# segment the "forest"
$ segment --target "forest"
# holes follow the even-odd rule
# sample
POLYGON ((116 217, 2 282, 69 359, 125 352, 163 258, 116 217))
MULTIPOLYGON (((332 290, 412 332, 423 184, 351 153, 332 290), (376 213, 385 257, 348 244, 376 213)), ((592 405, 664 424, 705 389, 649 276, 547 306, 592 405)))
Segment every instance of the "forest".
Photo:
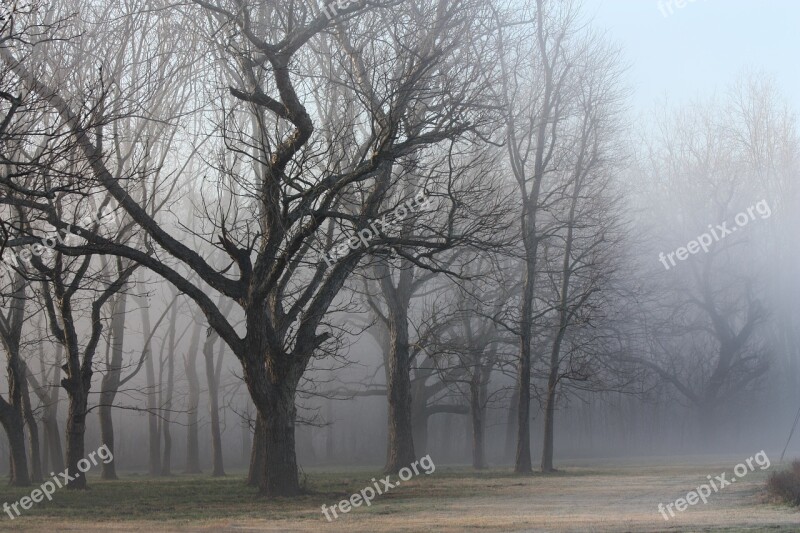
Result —
MULTIPOLYGON (((785 74, 746 61, 712 71, 714 91, 685 90, 686 98, 642 97, 641 54, 615 37, 598 14, 607 3, 629 9, 617 0, 0 0, 0 354, 7 366, 0 382, 0 469, 3 531, 390 531, 796 531, 800 525, 800 445, 800 281, 800 134, 797 99, 785 74)), ((643 8, 652 26, 689 24, 723 5, 655 0, 643 8)))

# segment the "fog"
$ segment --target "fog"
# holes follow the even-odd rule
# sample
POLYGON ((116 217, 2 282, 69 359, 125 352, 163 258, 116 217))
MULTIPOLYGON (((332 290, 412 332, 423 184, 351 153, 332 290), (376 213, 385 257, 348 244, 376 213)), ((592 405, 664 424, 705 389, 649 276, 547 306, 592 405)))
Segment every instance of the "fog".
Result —
MULTIPOLYGON (((796 42, 781 33, 799 9, 777 0, 762 8, 745 2, 501 1, 196 1, 3 0, 0 23, 0 335, 7 370, 0 387, 0 472, 13 488, 35 485, 62 471, 85 473, 90 451, 108 455, 66 488, 162 493, 168 480, 213 488, 215 478, 253 487, 246 498, 224 488, 231 524, 267 501, 286 530, 302 530, 304 518, 280 516, 348 494, 369 472, 397 475, 423 457, 430 466, 415 483, 522 479, 521 499, 564 476, 684 467, 662 477, 676 484, 693 469, 709 475, 726 462, 769 456, 764 477, 751 476, 724 504, 759 516, 759 525, 792 523, 789 515, 771 516, 753 497, 767 477, 800 454, 800 315, 800 172, 796 42)), ((458 489, 427 485, 398 495, 410 506, 436 501, 457 519, 458 489)), ((673 498, 677 486, 640 493, 634 528, 658 527, 657 503, 673 498)), ((613 520, 545 522, 520 517, 518 527, 612 528, 613 520)), ((157 516, 167 520, 214 506, 198 502, 157 516)), ((430 508, 413 508, 422 530, 435 527, 430 508)), ((514 531, 497 509, 487 530, 514 531)), ((688 530, 725 514, 708 506, 688 530)), ((95 524, 82 506, 91 499, 75 502, 79 523, 95 524)), ((34 521, 55 512, 47 502, 31 513, 34 521)), ((358 527, 377 531, 371 514, 358 527)), ((475 523, 448 522, 451 532, 475 523)))

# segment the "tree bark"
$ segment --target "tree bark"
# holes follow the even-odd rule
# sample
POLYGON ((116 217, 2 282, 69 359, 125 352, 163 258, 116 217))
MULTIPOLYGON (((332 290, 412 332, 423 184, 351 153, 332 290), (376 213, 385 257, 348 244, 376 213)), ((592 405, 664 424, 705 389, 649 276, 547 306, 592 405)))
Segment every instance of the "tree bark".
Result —
POLYGON ((517 384, 518 395, 517 400, 517 443, 515 465, 514 472, 520 474, 532 473, 530 442, 530 391, 532 319, 533 289, 535 268, 530 262, 526 265, 525 276, 523 283, 523 293, 522 312, 520 328, 520 351, 518 367, 517 384))
POLYGON ((201 330, 201 324, 199 317, 195 317, 195 326, 193 331, 188 354, 184 360, 184 365, 188 383, 187 418, 186 466, 183 473, 192 474, 201 473, 199 451, 198 411, 200 395, 200 384, 197 372, 197 360, 201 330))
POLYGON ((213 348, 218 336, 213 330, 209 329, 206 341, 203 348, 203 352, 205 360, 205 366, 209 396, 209 405, 211 421, 212 445, 212 476, 219 477, 225 475, 223 463, 222 442, 219 415, 218 388, 219 384, 217 379, 215 370, 213 348))
POLYGON ((3 426, 8 438, 10 449, 10 485, 15 486, 29 486, 31 482, 29 474, 27 461, 23 418, 20 410, 15 408, 0 398, 0 422, 3 426))
POLYGON ((59 343, 55 345, 56 351, 53 369, 54 382, 50 382, 46 370, 43 347, 40 347, 40 363, 43 373, 43 383, 39 384, 33 375, 29 373, 29 378, 40 401, 43 405, 42 422, 44 436, 43 440, 44 444, 42 452, 42 472, 54 471, 62 472, 65 467, 63 451, 61 439, 62 435, 59 429, 58 420, 58 408, 60 393, 60 386, 57 379, 63 355, 63 346, 59 343))
MULTIPOLYGON (((273 353, 267 347, 267 339, 256 333, 249 340, 249 349, 242 354, 243 372, 244 378, 264 426, 264 466, 259 486, 261 493, 269 497, 282 496, 293 496, 301 493, 295 448, 295 419, 296 413, 295 398, 296 390, 308 360, 294 358, 283 352, 273 353)), ((248 322, 256 322, 264 320, 258 311, 252 311, 248 317, 248 322)), ((254 446, 258 445, 260 432, 256 431, 254 446)), ((249 332, 256 330, 248 327, 249 332)), ((298 342, 303 343, 302 338, 298 342)))
POLYGON ((15 274, 13 281, 13 298, 7 318, 4 313, 0 313, 0 338, 6 351, 8 392, 8 402, 0 396, 0 420, 8 437, 10 449, 10 484, 14 486, 28 486, 31 482, 25 448, 24 417, 23 398, 28 390, 25 382, 27 370, 20 356, 20 349, 27 297, 26 292, 26 284, 20 274, 15 274))
POLYGON ((293 383, 275 383, 274 381, 270 384, 269 401, 263 406, 264 412, 266 436, 265 459, 265 475, 261 482, 261 492, 269 496, 288 496, 300 494, 300 488, 295 447, 295 420, 296 414, 295 397, 296 389, 293 383))
POLYGON ((388 448, 385 472, 394 473, 414 462, 415 456, 413 437, 411 383, 407 323, 405 315, 406 307, 390 310, 390 349, 387 390, 388 404, 388 448))
POLYGON ((247 481, 247 485, 252 486, 261 487, 266 468, 266 432, 264 418, 257 412, 252 442, 249 471, 247 481))
MULTIPOLYGON (((178 305, 173 305, 171 313, 172 314, 169 327, 168 339, 167 362, 167 383, 166 387, 165 400, 162 404, 164 407, 164 412, 161 418, 161 431, 164 441, 163 458, 161 467, 161 475, 166 476, 172 475, 171 470, 171 435, 170 431, 171 413, 174 389, 174 360, 176 356, 176 325, 178 317, 178 305)), ((177 291, 173 289, 173 299, 178 299, 177 291)))
POLYGON ((334 400, 329 398, 326 403, 326 417, 325 440, 325 459, 327 463, 333 463, 335 453, 334 430, 334 406, 333 404, 334 400))
MULTIPOLYGON (((31 469, 30 476, 32 482, 39 482, 43 481, 39 434, 37 422, 34 415, 30 399, 28 383, 27 377, 24 377, 21 382, 24 421, 28 431, 29 448, 29 452, 31 459, 31 469)), ((22 370, 27 374, 28 370, 25 364, 22 370)))
POLYGON ((158 430, 158 419, 156 413, 157 407, 157 394, 155 382, 155 374, 152 349, 149 339, 151 332, 151 327, 149 311, 149 303, 144 297, 137 298, 140 306, 143 329, 143 334, 146 340, 144 349, 146 350, 145 361, 145 369, 147 394, 149 450, 148 471, 151 476, 158 476, 161 472, 160 437, 158 430))
POLYGON ((408 310, 412 294, 413 270, 408 262, 404 261, 405 268, 401 269, 396 287, 387 264, 378 265, 375 270, 387 308, 388 356, 386 363, 388 411, 388 427, 387 460, 384 470, 387 473, 396 473, 416 460, 413 437, 414 433, 412 421, 413 415, 411 375, 411 354, 409 344, 408 321, 408 310))
POLYGON ((251 425, 251 416, 249 406, 243 414, 241 418, 241 437, 242 435, 241 460, 242 464, 249 464, 250 455, 252 446, 250 429, 251 425))
POLYGON ((554 423, 555 405, 558 368, 552 368, 548 380, 548 384, 545 413, 544 436, 541 469, 543 473, 550 473, 554 471, 553 464, 554 438, 554 423))
POLYGON ((87 489, 86 477, 78 468, 78 464, 85 456, 84 440, 86 425, 86 417, 88 406, 88 387, 83 379, 70 380, 66 377, 61 383, 67 391, 69 399, 69 409, 67 421, 67 466, 69 474, 75 478, 67 484, 68 489, 87 489))
POLYGON ((428 447, 428 423, 431 413, 428 403, 430 398, 435 394, 437 389, 428 386, 428 379, 433 375, 435 364, 431 358, 427 356, 422 365, 415 369, 412 384, 412 414, 413 442, 416 450, 422 450, 424 454, 428 447))
POLYGON ((514 388, 511 397, 507 415, 506 430, 504 454, 504 460, 509 464, 513 463, 515 458, 515 452, 517 429, 517 412, 519 404, 517 383, 515 382, 514 388))
POLYGON ((122 368, 125 330, 125 319, 127 315, 127 294, 123 291, 115 297, 110 328, 111 344, 111 357, 106 366, 106 371, 101 381, 100 400, 98 411, 102 443, 106 445, 110 451, 112 457, 110 461, 102 463, 101 479, 108 480, 118 480, 116 469, 114 429, 112 415, 112 407, 120 385, 122 368))
POLYGON ((479 470, 486 468, 485 455, 484 414, 481 381, 481 373, 476 369, 470 382, 470 410, 472 425, 472 460, 473 468, 479 470))

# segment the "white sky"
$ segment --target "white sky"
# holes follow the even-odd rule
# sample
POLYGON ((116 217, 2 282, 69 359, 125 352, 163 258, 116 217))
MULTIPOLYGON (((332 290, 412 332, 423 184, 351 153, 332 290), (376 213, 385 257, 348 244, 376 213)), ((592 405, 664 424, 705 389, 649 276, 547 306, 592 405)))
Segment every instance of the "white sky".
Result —
POLYGON ((772 76, 779 89, 796 111, 800 111, 800 0, 685 0, 685 6, 679 9, 674 1, 671 15, 666 6, 669 0, 662 0, 666 18, 659 9, 659 0, 584 0, 587 14, 594 15, 595 26, 606 29, 609 37, 623 48, 623 56, 630 65, 629 80, 632 91, 633 112, 648 112, 666 96, 671 103, 681 103, 698 96, 707 97, 715 91, 723 91, 742 73, 752 70, 772 76))

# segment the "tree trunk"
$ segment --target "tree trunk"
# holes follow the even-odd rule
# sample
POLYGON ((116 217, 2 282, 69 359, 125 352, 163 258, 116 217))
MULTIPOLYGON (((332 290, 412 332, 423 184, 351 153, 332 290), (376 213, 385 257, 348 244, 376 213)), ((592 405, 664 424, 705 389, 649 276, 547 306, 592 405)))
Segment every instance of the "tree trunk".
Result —
POLYGON ((209 396, 209 404, 211 420, 212 446, 212 476, 218 477, 225 475, 223 464, 222 442, 219 415, 218 390, 218 381, 215 373, 213 347, 218 335, 210 329, 203 350, 205 361, 205 365, 209 396))
POLYGON ((262 493, 268 496, 292 496, 300 493, 300 489, 295 446, 295 419, 296 415, 295 398, 295 386, 291 383, 273 383, 269 387, 269 401, 262 406, 265 424, 265 474, 261 481, 260 489, 262 493))
POLYGON ((106 371, 101 381, 100 400, 98 411, 102 443, 106 445, 111 452, 112 460, 102 463, 101 479, 108 480, 117 480, 115 454, 115 444, 112 414, 112 407, 120 385, 123 359, 123 350, 125 330, 125 319, 127 315, 127 295, 124 291, 116 296, 113 308, 113 312, 110 329, 111 343, 111 357, 106 366, 106 371))
POLYGON ((59 400, 59 387, 53 386, 50 398, 50 405, 46 406, 43 413, 42 419, 44 430, 44 439, 50 468, 43 468, 43 471, 51 470, 57 472, 62 472, 65 468, 65 463, 61 439, 62 435, 58 423, 57 412, 59 400))
MULTIPOLYGON (((111 411, 111 402, 113 402, 113 396, 108 394, 108 390, 100 393, 100 398, 101 406, 98 407, 98 415, 100 423, 101 442, 106 445, 114 457, 114 433, 112 416, 111 411)), ((115 460, 113 459, 107 463, 102 463, 101 475, 101 479, 106 480, 118 480, 115 465, 115 460)), ((103 381, 105 381, 105 375, 103 381)))
POLYGON ((517 411, 517 444, 515 466, 515 473, 522 474, 532 473, 530 442, 530 391, 532 319, 534 269, 529 263, 526 268, 523 290, 523 296, 520 338, 520 350, 517 381, 518 396, 517 411))
POLYGON ((415 455, 413 437, 411 384, 406 307, 390 309, 390 347, 387 390, 388 404, 388 443, 387 462, 385 468, 385 473, 396 473, 402 468, 407 466, 415 461, 415 455))
POLYGON ((412 411, 413 415, 412 416, 412 440, 415 450, 421 450, 423 454, 427 451, 428 445, 428 421, 430 417, 428 410, 413 406, 412 411))
POLYGON ((567 293, 570 276, 565 274, 562 288, 563 292, 560 301, 560 309, 559 328, 554 339, 550 359, 550 368, 546 396, 544 437, 541 468, 543 473, 550 473, 555 471, 553 465, 554 443, 554 427, 555 409, 559 379, 558 375, 560 366, 559 358, 561 345, 566 332, 568 319, 567 310, 567 293))
POLYGON ((330 464, 334 462, 335 447, 334 438, 334 411, 333 400, 329 398, 326 404, 326 417, 325 440, 325 461, 330 464))
POLYGON ((171 448, 170 417, 171 413, 174 382, 174 353, 170 353, 167 364, 168 368, 166 401, 165 404, 165 409, 162 420, 162 432, 164 443, 162 466, 161 474, 165 476, 171 476, 171 448))
POLYGON ((541 468, 542 472, 549 473, 554 471, 553 464, 554 436, 554 422, 557 376, 557 368, 553 368, 550 373, 548 384, 545 413, 544 439, 541 468))
MULTIPOLYGON (((262 494, 270 497, 293 496, 300 493, 300 487, 295 447, 295 418, 296 414, 295 397, 297 386, 304 370, 304 365, 299 364, 285 353, 271 354, 263 347, 266 343, 262 338, 251 339, 251 345, 243 354, 242 358, 244 378, 264 426, 264 467, 259 486, 262 494)), ((259 445, 260 433, 257 429, 253 447, 259 445)), ((258 316, 248 317, 248 321, 257 322, 263 318, 258 316)))
POLYGON ((86 425, 86 417, 88 405, 87 397, 88 388, 81 382, 84 380, 74 380, 68 383, 68 379, 63 379, 62 383, 67 391, 69 399, 69 409, 67 421, 67 466, 69 473, 74 479, 68 483, 67 488, 72 489, 87 489, 86 475, 78 470, 78 462, 85 458, 84 440, 86 425))
POLYGON ((250 433, 251 421, 251 413, 248 405, 241 418, 241 434, 242 438, 241 457, 241 464, 249 464, 250 455, 252 446, 250 433))
MULTIPOLYGON (((560 326, 553 343, 550 360, 550 369, 548 381, 546 397, 544 437, 541 468, 542 472, 549 473, 556 471, 553 466, 554 442, 554 425, 555 409, 557 394, 557 389, 559 381, 558 375, 560 366, 559 357, 561 344, 567 327, 566 296, 562 297, 562 309, 560 321, 560 326)), ((566 277, 567 283, 570 278, 566 277)))
POLYGON ((52 366, 54 381, 49 383, 44 360, 44 351, 40 346, 40 363, 43 373, 43 382, 41 386, 34 384, 41 403, 43 404, 42 421, 44 437, 44 444, 42 456, 42 473, 51 471, 62 472, 65 468, 63 451, 61 439, 62 435, 59 428, 57 415, 61 389, 58 378, 63 354, 63 345, 57 343, 55 347, 56 351, 55 360, 52 366))
POLYGON ((247 485, 260 487, 265 474, 266 464, 266 433, 265 424, 261 415, 257 412, 252 443, 249 471, 247 481, 247 485))
MULTIPOLYGON (((147 393, 148 425, 149 447, 149 452, 148 471, 151 476, 159 476, 161 471, 160 436, 158 432, 157 403, 154 366, 152 349, 149 341, 147 341, 144 350, 146 351, 145 360, 145 369, 147 393)), ((150 339, 151 329, 149 310, 149 304, 146 298, 138 298, 141 311, 141 316, 143 327, 143 334, 145 339, 150 339)))
POLYGON ((549 473, 555 471, 553 467, 554 439, 554 425, 556 394, 559 381, 560 355, 560 348, 568 327, 570 314, 568 306, 570 300, 569 293, 572 270, 572 251, 574 236, 574 228, 582 181, 581 174, 583 154, 580 155, 578 167, 578 171, 574 178, 574 187, 568 221, 568 226, 562 264, 562 276, 558 306, 559 312, 558 329, 554 338, 550 356, 550 369, 548 379, 545 418, 544 439, 541 468, 542 472, 549 473))
POLYGON ((51 468, 56 472, 60 472, 64 470, 66 466, 63 448, 61 438, 62 434, 59 428, 57 412, 59 401, 59 395, 60 387, 53 387, 52 404, 52 409, 45 418, 50 451, 49 457, 50 457, 51 468))
POLYGON ((430 414, 428 407, 428 389, 426 385, 427 375, 418 370, 415 374, 415 379, 412 384, 412 429, 413 427, 412 440, 416 450, 421 450, 423 454, 427 452, 428 442, 428 421, 430 414))
POLYGON ((188 384, 187 419, 187 426, 186 465, 184 472, 188 474, 194 474, 201 473, 199 451, 198 411, 200 395, 200 384, 197 372, 197 360, 201 327, 199 320, 195 318, 196 322, 187 356, 184 361, 184 365, 188 384))
MULTIPOLYGON (((28 383, 26 376, 21 381, 21 392, 23 407, 24 420, 28 430, 29 444, 29 452, 31 459, 31 482, 39 482, 43 481, 43 477, 41 460, 40 443, 38 427, 33 411, 30 399, 28 383)), ((28 372, 27 366, 23 366, 24 372, 28 372)))
MULTIPOLYGON (((178 318, 178 305, 173 305, 170 319, 167 348, 167 383, 166 387, 165 400, 162 404, 164 407, 164 413, 161 419, 161 433, 164 439, 164 445, 161 475, 166 476, 172 475, 171 470, 171 435, 170 431, 171 413, 174 389, 174 360, 176 356, 176 326, 178 318)), ((173 300, 178 299, 177 290, 173 289, 173 300)), ((162 348, 162 359, 164 351, 162 348)), ((158 384, 161 385, 161 379, 158 384)))
POLYGON ((26 453, 23 416, 15 407, 0 399, 0 420, 6 432, 10 448, 10 485, 15 486, 29 486, 31 482, 29 475, 26 453))
POLYGON ((514 462, 517 430, 517 421, 519 401, 518 396, 518 383, 515 383, 510 402, 507 417, 505 442, 504 455, 504 459, 508 465, 514 462))
POLYGON ((14 293, 8 313, 8 318, 4 317, 1 340, 6 352, 7 368, 8 402, 0 395, 0 420, 7 434, 10 447, 10 484, 16 486, 27 486, 31 481, 28 468, 25 446, 24 418, 25 414, 23 398, 27 396, 26 367, 20 356, 20 349, 25 312, 25 304, 28 300, 25 289, 26 285, 20 274, 16 273, 14 277, 13 289, 14 293))
POLYGON ((476 369, 473 374, 478 377, 473 377, 470 383, 470 410, 472 425, 472 460, 473 468, 478 470, 486 468, 485 457, 485 441, 484 432, 483 401, 481 393, 480 372, 476 369))

